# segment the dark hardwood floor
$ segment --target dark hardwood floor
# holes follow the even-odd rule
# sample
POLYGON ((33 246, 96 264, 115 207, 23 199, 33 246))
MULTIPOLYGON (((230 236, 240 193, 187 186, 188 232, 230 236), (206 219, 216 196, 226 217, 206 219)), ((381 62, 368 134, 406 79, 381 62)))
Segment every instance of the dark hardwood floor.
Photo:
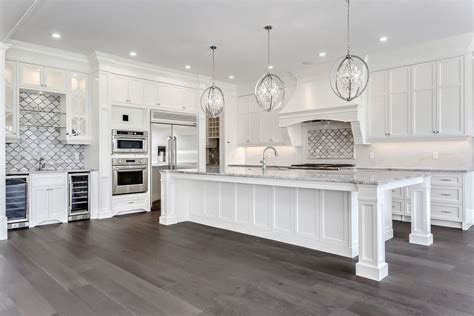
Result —
POLYGON ((0 242, 0 315, 239 315, 465 315, 474 313, 474 229, 463 233, 462 230, 433 227, 435 242, 430 248, 407 243, 410 224, 395 223, 395 237, 386 244, 390 275, 380 283, 354 276, 355 260, 332 255, 190 223, 167 226, 158 225, 159 211, 107 219, 46 226, 10 232, 10 240, 0 242))

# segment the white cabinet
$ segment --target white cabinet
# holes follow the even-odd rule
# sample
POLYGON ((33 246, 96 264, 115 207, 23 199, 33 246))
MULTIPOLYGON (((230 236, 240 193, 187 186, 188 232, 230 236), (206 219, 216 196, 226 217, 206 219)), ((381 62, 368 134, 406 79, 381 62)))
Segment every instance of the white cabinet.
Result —
POLYGON ((19 136, 18 121, 18 105, 19 100, 17 82, 17 63, 13 61, 8 61, 8 59, 5 63, 5 128, 5 132, 6 142, 9 143, 18 141, 19 136))
POLYGON ((284 145, 289 142, 286 142, 282 130, 278 125, 278 117, 277 113, 263 111, 258 105, 253 95, 248 96, 243 96, 238 98, 237 122, 237 131, 238 143, 241 146, 247 146, 284 145))
POLYGON ((67 198, 68 194, 67 185, 67 173, 49 173, 47 174, 31 174, 31 181, 32 185, 31 190, 31 199, 30 203, 31 207, 30 218, 30 228, 39 225, 61 222, 67 222, 67 198))
POLYGON ((411 110, 410 95, 410 67, 401 67, 383 71, 374 72, 371 76, 369 103, 369 136, 372 138, 397 137, 405 137, 410 135, 410 114, 411 110))
POLYGON ((371 73, 369 92, 368 118, 369 122, 369 139, 414 139, 440 137, 453 137, 466 136, 465 125, 464 78, 464 57, 455 57, 436 61, 397 68, 371 73))
POLYGON ((145 81, 144 84, 144 92, 143 101, 145 106, 151 107, 155 107, 160 106, 159 93, 159 84, 156 82, 149 81, 145 81))
POLYGON ((61 140, 66 143, 71 144, 84 144, 90 142, 89 127, 90 129, 89 108, 89 78, 88 74, 76 72, 67 72, 67 95, 66 114, 65 119, 66 117, 65 129, 61 131, 61 140))
POLYGON ((463 89, 464 85, 464 80, 463 61, 462 57, 441 60, 436 63, 437 73, 437 109, 436 107, 437 119, 436 121, 437 125, 436 134, 443 136, 460 136, 464 134, 464 93, 463 89))
POLYGON ((412 98, 413 102, 412 109, 412 114, 413 118, 412 125, 413 135, 416 136, 423 137, 432 136, 436 131, 436 106, 435 108, 436 100, 436 62, 433 62, 414 65, 412 66, 412 81, 413 85, 412 98))
POLYGON ((389 87, 388 96, 389 98, 388 103, 389 107, 388 109, 387 124, 388 122, 387 130, 388 136, 399 137, 405 137, 410 136, 410 124, 411 104, 410 100, 411 84, 411 67, 400 67, 388 71, 389 87))
POLYGON ((143 105, 147 107, 158 107, 168 109, 174 111, 196 113, 196 94, 195 89, 169 84, 143 80, 119 75, 111 75, 111 103, 117 105, 143 105))
POLYGON ((125 76, 115 75, 110 75, 111 93, 111 102, 114 104, 126 104, 143 105, 144 101, 144 84, 142 80, 134 78, 130 78, 125 76))
POLYGON ((30 89, 59 93, 65 93, 66 89, 66 70, 53 68, 38 65, 23 63, 19 63, 19 88, 30 89))
POLYGON ((369 138, 379 138, 387 136, 387 120, 388 98, 388 71, 379 71, 371 74, 369 84, 369 138))

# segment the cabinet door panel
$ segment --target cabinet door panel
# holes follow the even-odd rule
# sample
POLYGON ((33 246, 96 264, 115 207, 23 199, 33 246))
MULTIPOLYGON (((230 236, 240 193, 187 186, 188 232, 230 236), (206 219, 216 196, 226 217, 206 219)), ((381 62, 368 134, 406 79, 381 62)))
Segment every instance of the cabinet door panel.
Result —
POLYGON ((5 127, 6 139, 17 139, 17 119, 18 107, 16 79, 16 62, 6 61, 5 64, 5 127))
POLYGON ((59 187, 52 187, 50 191, 51 196, 50 215, 52 219, 56 219, 60 220, 66 217, 67 217, 67 195, 66 186, 62 187, 57 186, 59 187))
POLYGON ((159 93, 158 91, 159 102, 160 106, 171 108, 172 108, 172 86, 165 84, 161 84, 160 82, 159 87, 159 93))
POLYGON ((131 103, 139 105, 143 105, 143 93, 144 93, 143 89, 144 89, 142 80, 131 78, 129 78, 129 84, 128 82, 129 90, 128 95, 129 103, 131 103))
POLYGON ((241 113, 243 114, 238 114, 238 121, 237 119, 238 125, 238 131, 237 129, 238 135, 238 143, 242 144, 251 142, 250 141, 249 134, 249 114, 247 113, 241 113))
POLYGON ((260 117, 260 113, 254 112, 250 113, 249 114, 249 138, 250 142, 255 143, 257 143, 261 141, 261 134, 260 117))
POLYGON ((436 83, 435 67, 435 63, 425 63, 412 66, 412 83, 413 87, 412 98, 412 128, 414 136, 433 136, 435 131, 436 107, 436 91, 435 87, 436 83))
POLYGON ((42 67, 37 65, 20 63, 20 87, 41 89, 42 87, 42 67))
POLYGON ((371 76, 369 91, 369 136, 372 138, 376 138, 385 137, 387 132, 386 123, 387 118, 388 98, 388 88, 387 71, 373 72, 371 76))
POLYGON ((172 96, 172 107, 177 110, 183 110, 185 109, 183 96, 183 92, 182 88, 174 86, 171 88, 172 96))
POLYGON ((438 77, 437 75, 438 87, 438 101, 437 108, 438 112, 437 123, 437 129, 440 135, 455 136, 460 136, 464 134, 464 111, 463 88, 463 59, 460 57, 438 61, 437 63, 438 77))
POLYGON ((88 75, 79 73, 68 73, 68 79, 69 83, 68 92, 68 103, 69 103, 67 116, 68 120, 67 126, 68 128, 68 135, 69 139, 83 139, 88 137, 88 116, 89 112, 88 107, 88 75))
POLYGON ((143 101, 144 105, 149 106, 159 106, 159 96, 158 92, 159 88, 158 87, 158 83, 152 82, 144 82, 144 94, 143 101))
POLYGON ((410 67, 403 67, 390 70, 389 73, 389 119, 388 123, 389 123, 388 131, 390 136, 405 137, 410 135, 410 67))
POLYGON ((117 103, 127 103, 128 97, 128 78, 123 76, 115 75, 111 75, 110 81, 111 85, 111 101, 117 103))
POLYGON ((49 193, 50 192, 48 187, 32 187, 31 192, 31 205, 32 207, 30 215, 33 221, 41 221, 49 219, 50 196, 49 193))
POLYGON ((58 92, 65 92, 66 88, 66 70, 45 67, 43 69, 43 79, 45 87, 48 90, 58 92))
POLYGON ((183 102, 184 110, 194 113, 196 110, 196 94, 194 89, 185 88, 184 87, 182 91, 183 93, 183 102))

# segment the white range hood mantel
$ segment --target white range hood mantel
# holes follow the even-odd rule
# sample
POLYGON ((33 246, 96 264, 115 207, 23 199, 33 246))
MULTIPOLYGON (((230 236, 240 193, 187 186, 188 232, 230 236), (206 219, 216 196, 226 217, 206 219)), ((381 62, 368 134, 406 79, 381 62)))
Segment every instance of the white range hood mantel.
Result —
POLYGON ((302 123, 320 120, 325 120, 346 122, 350 121, 355 144, 366 144, 366 138, 365 129, 363 128, 364 116, 358 104, 352 104, 350 105, 336 106, 324 108, 280 113, 278 114, 279 122, 279 126, 283 128, 288 128, 288 131, 292 144, 296 146, 301 146, 301 139, 302 123))

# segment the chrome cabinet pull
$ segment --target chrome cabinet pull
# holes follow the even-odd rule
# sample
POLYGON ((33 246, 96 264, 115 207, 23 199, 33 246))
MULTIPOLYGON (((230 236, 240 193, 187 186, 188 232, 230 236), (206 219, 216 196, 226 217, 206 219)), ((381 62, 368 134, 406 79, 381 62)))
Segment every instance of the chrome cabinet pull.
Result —
POLYGON ((443 196, 452 196, 452 194, 444 193, 440 194, 443 196))
POLYGON ((443 210, 440 212, 450 214, 453 212, 451 211, 447 211, 443 210))
POLYGON ((449 182, 452 180, 450 179, 446 179, 442 178, 444 179, 440 179, 440 181, 449 182))

